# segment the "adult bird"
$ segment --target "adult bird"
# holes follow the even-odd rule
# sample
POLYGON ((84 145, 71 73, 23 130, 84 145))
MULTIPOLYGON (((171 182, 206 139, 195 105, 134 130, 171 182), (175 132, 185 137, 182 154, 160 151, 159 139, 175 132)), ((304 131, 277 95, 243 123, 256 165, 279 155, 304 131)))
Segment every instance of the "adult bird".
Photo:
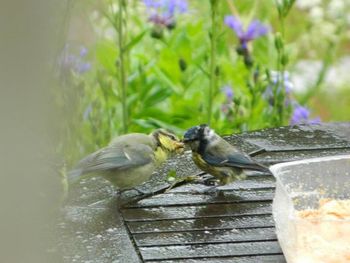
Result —
POLYGON ((68 173, 68 182, 71 184, 86 176, 100 175, 111 182, 114 186, 121 190, 130 189, 148 180, 157 167, 161 165, 171 154, 183 152, 184 144, 174 134, 164 129, 157 129, 150 134, 134 133, 123 135, 116 138, 107 146, 89 155, 81 160, 73 170, 68 173))
POLYGON ((245 177, 244 170, 253 170, 267 173, 271 173, 269 169, 253 160, 247 155, 241 152, 218 135, 206 124, 195 126, 189 129, 185 132, 183 142, 191 147, 192 153, 192 158, 196 165, 202 170, 218 179, 221 185, 229 184, 230 183, 237 179, 242 179, 245 177))

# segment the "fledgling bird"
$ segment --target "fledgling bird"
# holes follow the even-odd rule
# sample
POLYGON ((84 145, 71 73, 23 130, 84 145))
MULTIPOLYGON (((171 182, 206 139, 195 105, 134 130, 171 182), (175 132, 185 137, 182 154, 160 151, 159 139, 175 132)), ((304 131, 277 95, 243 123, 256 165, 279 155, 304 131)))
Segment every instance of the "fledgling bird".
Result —
POLYGON ((268 168, 254 161, 247 155, 241 152, 218 135, 206 124, 195 126, 189 129, 185 132, 183 142, 191 147, 192 153, 192 158, 196 165, 202 170, 220 180, 220 185, 229 184, 235 180, 244 178, 244 170, 252 170, 271 173, 268 168))
POLYGON ((119 189, 122 190, 130 189, 148 180, 157 167, 161 165, 171 154, 183 152, 184 144, 172 133, 164 129, 157 129, 150 134, 134 133, 123 135, 116 138, 107 146, 93 153, 82 159, 74 169, 68 173, 68 181, 70 185, 86 175, 101 175, 119 189))

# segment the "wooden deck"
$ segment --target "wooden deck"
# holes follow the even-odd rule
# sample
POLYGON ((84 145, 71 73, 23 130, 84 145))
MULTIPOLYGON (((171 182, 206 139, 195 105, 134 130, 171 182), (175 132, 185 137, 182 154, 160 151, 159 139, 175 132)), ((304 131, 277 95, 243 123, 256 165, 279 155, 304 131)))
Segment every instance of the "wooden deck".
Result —
MULTIPOLYGON (((66 262, 160 262, 165 263, 176 262, 237 262, 241 263, 262 262, 285 262, 284 258, 276 237, 271 207, 275 187, 274 178, 269 175, 258 173, 250 173, 246 179, 224 187, 217 194, 211 195, 197 193, 207 186, 192 183, 184 184, 165 193, 168 184, 164 179, 168 171, 176 169, 178 176, 188 176, 199 172, 190 159, 190 153, 186 154, 171 161, 161 170, 154 180, 141 187, 143 191, 153 192, 157 194, 135 201, 124 201, 124 205, 118 210, 113 188, 104 181, 97 179, 82 182, 67 204, 60 228, 61 236, 61 243, 66 262)), ((345 154, 350 153, 350 123, 340 123, 309 126, 284 127, 264 130, 225 137, 230 142, 246 152, 252 153, 255 159, 267 165, 276 163, 315 157, 345 154)), ((126 194, 125 199, 137 197, 136 192, 126 194)))

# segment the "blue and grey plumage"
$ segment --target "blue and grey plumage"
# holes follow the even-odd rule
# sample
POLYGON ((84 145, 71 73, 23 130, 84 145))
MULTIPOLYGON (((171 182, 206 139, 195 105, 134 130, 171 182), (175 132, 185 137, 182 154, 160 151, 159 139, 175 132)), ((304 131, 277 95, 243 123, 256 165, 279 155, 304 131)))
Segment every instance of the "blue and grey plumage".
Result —
POLYGON ((81 179, 82 177, 92 175, 100 175, 113 183, 118 189, 128 189, 136 186, 148 180, 157 167, 164 162, 169 155, 176 152, 182 152, 184 144, 180 142, 175 135, 163 129, 159 129, 149 134, 136 133, 120 136, 115 139, 107 146, 89 155, 81 160, 74 169, 68 173, 68 182, 71 184, 81 179))
POLYGON ((193 160, 198 167, 205 172, 210 174, 219 179, 222 185, 227 184, 237 179, 244 178, 244 170, 252 170, 270 173, 269 169, 253 160, 247 155, 239 151, 233 146, 219 136, 206 124, 202 124, 188 129, 184 135, 184 142, 189 145, 192 151, 192 156, 193 160))

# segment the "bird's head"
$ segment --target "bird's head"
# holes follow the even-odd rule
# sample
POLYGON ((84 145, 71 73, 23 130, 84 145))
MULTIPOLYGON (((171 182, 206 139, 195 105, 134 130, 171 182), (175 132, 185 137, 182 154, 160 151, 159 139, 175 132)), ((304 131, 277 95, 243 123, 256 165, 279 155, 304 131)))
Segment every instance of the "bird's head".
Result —
POLYGON ((163 129, 157 129, 151 133, 151 136, 153 136, 157 143, 162 149, 167 151, 169 152, 182 153, 184 150, 184 143, 179 140, 177 136, 173 133, 167 130, 163 129))
POLYGON ((207 144, 212 141, 217 137, 214 131, 206 124, 202 124, 193 127, 189 129, 185 132, 183 141, 186 145, 187 143, 193 151, 198 151, 199 148, 202 143, 207 144))

